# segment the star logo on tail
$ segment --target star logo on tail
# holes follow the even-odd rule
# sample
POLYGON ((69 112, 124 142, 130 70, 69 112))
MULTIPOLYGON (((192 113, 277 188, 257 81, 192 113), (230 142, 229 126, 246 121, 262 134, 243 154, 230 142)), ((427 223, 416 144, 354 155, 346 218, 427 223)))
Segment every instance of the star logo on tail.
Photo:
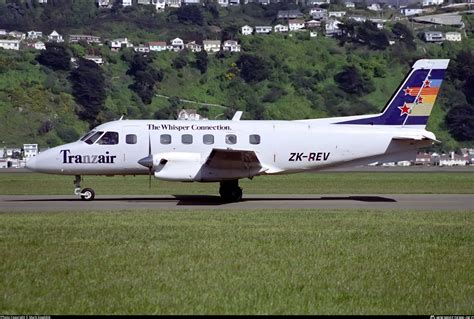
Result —
POLYGON ((402 115, 406 114, 408 115, 411 109, 405 102, 404 105, 399 107, 397 108, 399 108, 401 112, 400 116, 404 116, 402 115))

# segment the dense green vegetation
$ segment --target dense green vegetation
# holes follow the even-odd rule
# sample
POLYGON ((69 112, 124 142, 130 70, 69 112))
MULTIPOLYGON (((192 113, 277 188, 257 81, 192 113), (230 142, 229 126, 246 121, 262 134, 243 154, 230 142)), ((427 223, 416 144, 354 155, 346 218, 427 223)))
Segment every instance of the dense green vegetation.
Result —
MULTIPOLYGON (((239 182, 245 194, 395 194, 474 194, 474 172, 415 172, 408 170, 404 172, 325 172, 310 174, 278 175, 272 176, 259 176, 252 180, 244 179, 239 182)), ((179 183, 154 180, 149 189, 148 176, 117 176, 113 177, 93 176, 84 176, 82 187, 93 187, 99 196, 128 194, 137 195, 146 194, 154 195, 158 194, 173 195, 199 194, 218 195, 218 183, 179 183)), ((1 173, 0 178, 0 194, 9 195, 69 195, 73 196, 73 176, 64 176, 30 173, 1 173)))
POLYGON ((0 298, 0 313, 5 314, 226 314, 400 314, 471 313, 474 294, 472 282, 474 212, 349 211, 313 210, 206 211, 159 211, 151 210, 133 211, 9 213, 0 213, 0 280, 3 292, 0 298))
POLYGON ((41 53, 26 50, 19 52, 0 50, 0 133, 6 146, 38 141, 41 147, 52 146, 77 138, 92 125, 117 118, 124 114, 129 118, 175 118, 180 108, 198 108, 201 114, 211 119, 231 117, 235 110, 243 110, 245 119, 296 119, 371 113, 381 110, 417 58, 448 58, 453 59, 428 126, 444 143, 433 147, 449 150, 462 146, 472 146, 474 138, 473 109, 474 60, 473 41, 470 37, 460 43, 426 44, 421 42, 404 23, 389 24, 386 30, 381 31, 366 23, 346 23, 343 34, 338 40, 322 37, 310 38, 306 32, 290 35, 240 36, 237 30, 246 23, 253 25, 276 22, 275 16, 278 9, 294 8, 295 4, 283 3, 263 7, 253 4, 225 9, 210 4, 203 8, 187 7, 158 14, 145 5, 123 8, 115 5, 111 10, 99 10, 89 1, 55 0, 42 7, 34 1, 13 5, 0 4, 0 27, 25 31, 33 29, 49 32, 55 29, 64 34, 92 33, 107 39, 126 36, 135 43, 171 39, 178 36, 187 41, 205 39, 239 39, 243 50, 241 54, 220 53, 213 55, 195 54, 187 51, 155 53, 143 58, 127 48, 115 54, 105 46, 92 46, 84 43, 51 48, 41 53), (98 70, 84 69, 84 62, 78 61, 79 70, 65 64, 65 57, 73 56, 80 58, 86 54, 101 54, 107 62, 98 70), (184 103, 183 99, 221 105, 225 107, 184 103), (78 86, 78 81, 89 81, 90 87, 78 86), (388 45, 388 40, 395 40, 395 45, 388 45))

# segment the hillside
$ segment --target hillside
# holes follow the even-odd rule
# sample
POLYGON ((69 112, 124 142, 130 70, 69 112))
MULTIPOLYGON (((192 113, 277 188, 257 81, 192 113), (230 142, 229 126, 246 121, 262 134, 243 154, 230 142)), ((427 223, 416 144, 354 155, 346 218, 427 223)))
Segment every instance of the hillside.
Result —
MULTIPOLYGON (((472 139, 456 141, 446 123, 446 114, 457 105, 467 103, 465 94, 468 80, 459 74, 459 69, 471 76, 472 72, 465 66, 472 59, 474 45, 472 39, 466 39, 459 43, 427 44, 415 39, 416 49, 409 50, 402 40, 381 50, 358 44, 354 39, 336 39, 320 36, 311 39, 307 33, 299 33, 292 36, 279 34, 242 36, 236 32, 236 25, 247 23, 270 23, 273 19, 244 7, 219 10, 216 18, 209 10, 203 9, 203 26, 191 23, 180 23, 172 11, 158 15, 147 9, 119 9, 114 14, 92 11, 83 21, 92 22, 86 26, 78 22, 63 25, 61 32, 95 34, 110 38, 126 36, 140 42, 163 40, 179 36, 189 40, 221 37, 226 34, 238 40, 243 48, 241 53, 220 53, 208 55, 206 72, 202 73, 197 66, 197 55, 189 51, 149 53, 147 57, 147 69, 161 72, 149 102, 136 92, 137 74, 130 71, 135 58, 133 50, 127 48, 115 54, 106 46, 76 44, 65 47, 69 54, 78 58, 88 53, 100 54, 106 62, 100 68, 104 78, 105 96, 103 106, 96 118, 96 123, 119 118, 123 114, 128 118, 174 118, 180 108, 197 108, 198 112, 210 119, 231 117, 235 110, 244 110, 244 119, 296 119, 372 113, 381 110, 410 68, 413 61, 419 58, 448 58, 453 59, 440 97, 437 101, 428 127, 444 142, 434 148, 449 150, 473 145, 472 139), (354 89, 336 81, 337 75, 349 69, 356 73, 361 85, 354 89), (207 106, 181 101, 189 100, 223 106, 207 106), (220 32, 214 32, 219 25, 220 32)), ((23 143, 38 142, 40 147, 53 146, 76 139, 88 129, 89 124, 79 114, 80 106, 71 81, 71 74, 75 68, 67 70, 55 70, 38 62, 38 52, 33 50, 9 51, 0 49, 0 127, 1 141, 6 145, 18 145, 23 143)), ((5 17, 0 19, 0 27, 12 27, 12 21, 5 17)), ((393 24, 389 24, 385 33, 394 39, 393 24)), ((49 21, 45 28, 50 28, 53 22, 49 21)))

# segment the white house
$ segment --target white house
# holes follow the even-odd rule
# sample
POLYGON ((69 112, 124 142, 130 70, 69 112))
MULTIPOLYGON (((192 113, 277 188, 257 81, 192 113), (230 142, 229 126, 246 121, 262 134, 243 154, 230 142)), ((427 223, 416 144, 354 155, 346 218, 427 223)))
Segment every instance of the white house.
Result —
POLYGON ((289 32, 290 31, 297 31, 303 29, 304 29, 305 25, 305 21, 304 20, 296 19, 292 19, 288 21, 289 32))
POLYGON ((36 39, 43 37, 43 33, 40 31, 35 31, 31 30, 33 31, 28 31, 27 34, 27 39, 33 40, 36 39))
POLYGON ((134 51, 136 52, 143 53, 149 53, 150 51, 150 49, 148 45, 139 44, 139 45, 134 47, 134 51))
POLYGON ((0 48, 6 49, 9 50, 19 50, 20 44, 20 40, 12 40, 0 39, 0 48))
POLYGON ((178 8, 181 7, 181 0, 166 0, 166 5, 170 7, 178 8))
POLYGON ((213 53, 219 52, 221 48, 221 42, 217 40, 204 40, 203 43, 203 47, 206 52, 213 53))
POLYGON ((166 4, 166 0, 152 0, 152 3, 155 7, 156 11, 160 12, 165 10, 166 4))
POLYGON ((310 38, 318 37, 317 36, 317 32, 315 31, 310 31, 310 38))
POLYGON ((198 5, 200 4, 200 0, 182 0, 182 3, 185 5, 198 5))
MULTIPOLYGON (((231 6, 235 6, 240 5, 240 0, 229 0, 229 5, 231 6)), ((245 3, 246 4, 249 2, 245 3)))
POLYGON ((314 8, 310 9, 309 13, 313 19, 317 19, 319 20, 324 19, 327 17, 328 13, 329 12, 325 9, 319 8, 314 8))
POLYGON ((253 31, 253 28, 247 25, 246 25, 241 28, 242 35, 251 35, 253 31))
POLYGON ((64 40, 62 36, 58 32, 54 30, 49 36, 48 34, 48 41, 60 43, 65 41, 64 40))
POLYGON ((149 5, 151 0, 137 0, 137 4, 140 5, 149 5))
POLYGON ((4 36, 7 35, 7 31, 4 29, 0 29, 0 36, 4 36))
POLYGON ((445 39, 443 33, 438 31, 428 31, 424 32, 424 40, 427 42, 443 42, 445 39))
POLYGON ((222 7, 227 7, 229 4, 229 0, 218 0, 218 4, 222 7))
POLYGON ((226 51, 235 52, 239 52, 241 51, 241 47, 239 43, 238 45, 238 42, 233 40, 225 40, 223 44, 223 50, 226 51))
POLYGON ((184 49, 184 42, 183 40, 179 38, 174 38, 176 39, 171 40, 171 46, 173 47, 173 51, 178 52, 176 51, 180 51, 184 49))
POLYGON ((272 29, 273 29, 272 26, 255 26, 255 33, 258 34, 267 34, 271 33, 272 29))
POLYGON ((461 33, 457 32, 447 32, 446 31, 445 36, 446 41, 453 41, 458 42, 462 40, 461 33))
POLYGON ((12 31, 8 33, 9 36, 15 38, 15 39, 24 40, 26 38, 26 34, 22 32, 16 31, 12 31))
POLYGON ((419 15, 423 13, 423 9, 419 8, 404 8, 400 10, 401 14, 403 14, 405 16, 410 16, 419 15))
POLYGON ((379 29, 383 29, 385 24, 387 20, 386 19, 374 18, 370 18, 369 21, 373 22, 377 27, 379 29))
POLYGON ((325 30, 326 36, 331 37, 340 33, 339 25, 342 23, 340 21, 332 19, 328 19, 330 20, 327 20, 325 26, 325 30))
POLYGON ((370 5, 366 8, 369 10, 374 11, 380 11, 382 10, 381 6, 377 3, 374 3, 370 5))
POLYGON ((122 6, 124 7, 133 5, 132 4, 132 0, 122 0, 122 6))
POLYGON ((27 45, 27 47, 37 50, 46 50, 45 43, 41 41, 36 41, 34 42, 29 42, 25 45, 27 45))
POLYGON ((329 11, 328 14, 329 17, 333 17, 340 18, 346 15, 346 11, 329 11))
POLYGON ((99 65, 102 65, 104 62, 102 57, 100 56, 89 55, 85 55, 84 58, 84 59, 92 61, 99 65))
POLYGON ((321 21, 315 20, 310 20, 305 22, 305 27, 309 29, 314 28, 320 27, 321 25, 321 21))
POLYGON ((289 28, 287 25, 278 24, 274 26, 274 32, 277 33, 288 32, 289 28))
POLYGON ((196 43, 196 41, 190 41, 192 42, 188 42, 184 47, 192 52, 201 52, 202 50, 202 45, 196 43))
POLYGON ((110 2, 110 0, 97 0, 97 2, 96 3, 99 8, 110 8, 112 6, 110 2))
POLYGON ((111 41, 110 44, 111 51, 115 52, 119 51, 122 47, 123 46, 129 47, 130 46, 127 38, 119 38, 111 41))
POLYGON ((178 114, 178 120, 207 120, 207 118, 203 117, 194 109, 182 109, 178 114))
POLYGON ((422 6, 426 6, 439 5, 443 4, 444 0, 422 0, 422 6))
POLYGON ((345 3, 345 7, 348 8, 355 8, 355 3, 350 1, 346 1, 345 3))
POLYGON ((162 41, 157 41, 159 42, 149 42, 148 44, 150 51, 154 51, 158 52, 165 51, 167 50, 167 46, 166 42, 162 41))

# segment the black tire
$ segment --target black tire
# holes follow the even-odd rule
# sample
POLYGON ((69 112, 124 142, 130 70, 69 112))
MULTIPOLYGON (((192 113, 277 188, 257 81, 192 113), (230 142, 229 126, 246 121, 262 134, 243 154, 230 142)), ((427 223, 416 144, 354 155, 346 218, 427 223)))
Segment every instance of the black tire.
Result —
POLYGON ((219 190, 220 195, 223 200, 229 202, 237 202, 241 200, 242 198, 242 188, 238 187, 234 188, 230 188, 222 187, 219 190))
POLYGON ((89 188, 85 188, 81 191, 81 195, 80 195, 82 200, 89 201, 93 200, 95 197, 95 193, 93 189, 89 188))

